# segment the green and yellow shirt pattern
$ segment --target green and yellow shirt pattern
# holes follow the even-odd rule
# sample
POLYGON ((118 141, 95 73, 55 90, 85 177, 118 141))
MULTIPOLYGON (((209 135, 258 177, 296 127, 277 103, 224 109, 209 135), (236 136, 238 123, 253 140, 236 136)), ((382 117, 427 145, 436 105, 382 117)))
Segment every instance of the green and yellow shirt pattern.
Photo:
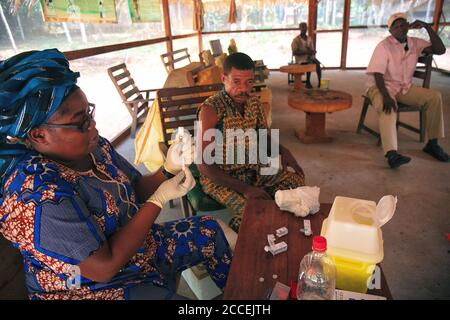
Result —
MULTIPOLYGON (((218 119, 216 128, 222 132, 223 141, 216 140, 215 153, 216 151, 216 158, 222 158, 223 164, 218 164, 219 167, 228 173, 233 175, 243 173, 249 170, 259 170, 260 164, 253 164, 249 163, 249 157, 250 139, 241 140, 233 138, 227 142, 227 130, 236 130, 241 129, 245 132, 249 129, 267 129, 268 127, 264 111, 258 97, 254 96, 248 99, 247 103, 244 108, 244 115, 240 113, 231 97, 223 90, 208 99, 199 107, 210 106, 214 109, 218 119), (245 164, 239 164, 237 160, 237 150, 242 147, 242 143, 245 143, 245 164), (228 151, 233 150, 233 154, 234 158, 228 157, 232 159, 231 164, 227 164, 227 145, 228 151)), ((258 141, 254 140, 255 144, 258 141)))

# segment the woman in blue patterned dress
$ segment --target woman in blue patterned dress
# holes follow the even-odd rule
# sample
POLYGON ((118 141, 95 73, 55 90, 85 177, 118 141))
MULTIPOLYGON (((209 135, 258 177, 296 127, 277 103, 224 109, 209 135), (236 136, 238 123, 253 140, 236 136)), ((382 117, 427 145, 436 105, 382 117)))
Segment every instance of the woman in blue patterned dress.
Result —
MULTIPOLYGON (((79 73, 72 72, 64 55, 55 49, 22 53, 0 63, 0 232, 19 249, 24 259, 27 288, 31 299, 171 299, 182 298, 174 293, 176 274, 186 268, 203 262, 218 288, 224 288, 231 261, 231 251, 223 230, 211 216, 199 216, 161 224, 154 223, 164 204, 168 201, 185 195, 195 183, 188 169, 183 170, 174 160, 180 148, 171 147, 163 169, 173 174, 173 178, 167 179, 162 169, 149 176, 143 176, 118 154, 107 140, 98 135, 93 117, 95 105, 89 103, 84 93, 76 84, 79 73)), ((181 151, 181 157, 187 157, 186 152, 181 151)))

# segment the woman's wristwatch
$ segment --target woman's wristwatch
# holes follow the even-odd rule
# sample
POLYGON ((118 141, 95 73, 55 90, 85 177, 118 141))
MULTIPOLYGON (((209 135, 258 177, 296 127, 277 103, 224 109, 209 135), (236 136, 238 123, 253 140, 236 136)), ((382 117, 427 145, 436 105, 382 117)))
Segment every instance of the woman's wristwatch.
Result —
POLYGON ((164 176, 168 179, 169 179, 175 176, 176 175, 174 175, 171 173, 167 171, 166 171, 164 167, 162 167, 162 172, 164 176))

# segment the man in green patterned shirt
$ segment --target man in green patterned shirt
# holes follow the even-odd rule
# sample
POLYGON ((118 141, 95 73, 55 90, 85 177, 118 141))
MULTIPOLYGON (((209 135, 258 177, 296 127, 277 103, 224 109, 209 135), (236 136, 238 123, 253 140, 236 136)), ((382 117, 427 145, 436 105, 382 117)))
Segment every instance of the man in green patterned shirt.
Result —
MULTIPOLYGON (((259 99, 251 93, 254 82, 254 62, 248 55, 239 52, 229 55, 224 62, 224 73, 222 79, 224 86, 224 90, 207 99, 200 107, 198 117, 200 121, 199 134, 202 138, 207 130, 215 130, 220 131, 223 141, 216 140, 212 142, 201 139, 201 149, 204 157, 211 143, 215 144, 215 159, 222 159, 212 164, 198 164, 198 168, 201 174, 200 181, 205 192, 214 199, 233 211, 234 215, 230 222, 230 227, 238 232, 241 222, 246 200, 253 199, 271 200, 277 190, 293 189, 305 184, 304 172, 290 152, 279 144, 282 169, 273 174, 262 174, 265 164, 259 160, 255 163, 249 162, 249 139, 244 141, 246 158, 245 163, 237 162, 235 157, 229 161, 227 146, 233 143, 234 155, 240 143, 234 144, 234 135, 229 142, 227 132, 241 129, 242 131, 268 129, 264 112, 259 99), (287 167, 292 168, 294 172, 287 171, 287 167)), ((259 147, 262 142, 257 142, 259 147)))

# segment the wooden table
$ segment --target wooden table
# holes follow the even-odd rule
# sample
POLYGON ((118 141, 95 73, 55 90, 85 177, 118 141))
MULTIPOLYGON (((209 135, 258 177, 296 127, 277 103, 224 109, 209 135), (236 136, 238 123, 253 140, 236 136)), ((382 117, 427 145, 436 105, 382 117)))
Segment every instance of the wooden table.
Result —
MULTIPOLYGON (((262 200, 252 200, 247 203, 239 233, 238 240, 233 256, 232 264, 224 294, 224 299, 232 299, 241 300, 245 299, 258 300, 266 299, 266 295, 274 286, 277 281, 289 286, 291 281, 297 281, 300 263, 303 256, 312 250, 312 237, 307 237, 298 231, 303 227, 303 219, 295 217, 292 213, 280 211, 274 201, 262 200), (289 231, 288 235, 281 238, 280 241, 285 241, 288 245, 288 251, 274 256, 264 251, 264 247, 267 243, 267 234, 274 234, 275 230, 283 226, 287 227, 289 231), (264 278, 264 282, 259 281, 260 277, 264 278), (273 279, 273 274, 277 275, 277 279, 273 279)), ((332 204, 321 204, 320 211, 314 215, 306 217, 311 221, 312 230, 314 235, 319 235, 323 221, 328 215, 332 204)), ((392 299, 392 297, 382 270, 381 271, 381 290, 369 290, 368 293, 392 299)))
POLYGON ((314 64, 289 64, 291 65, 286 65, 281 67, 280 70, 282 72, 293 74, 294 78, 294 89, 299 91, 302 87, 302 83, 301 79, 303 74, 307 72, 315 72, 316 70, 316 65, 314 64))
POLYGON ((326 113, 329 113, 343 110, 351 107, 352 103, 352 97, 350 94, 340 91, 324 89, 314 89, 310 90, 302 90, 289 92, 288 101, 288 105, 293 108, 304 111, 306 115, 305 131, 296 131, 297 138, 302 142, 307 144, 312 143, 328 143, 332 141, 332 138, 327 135, 325 124, 326 113))

